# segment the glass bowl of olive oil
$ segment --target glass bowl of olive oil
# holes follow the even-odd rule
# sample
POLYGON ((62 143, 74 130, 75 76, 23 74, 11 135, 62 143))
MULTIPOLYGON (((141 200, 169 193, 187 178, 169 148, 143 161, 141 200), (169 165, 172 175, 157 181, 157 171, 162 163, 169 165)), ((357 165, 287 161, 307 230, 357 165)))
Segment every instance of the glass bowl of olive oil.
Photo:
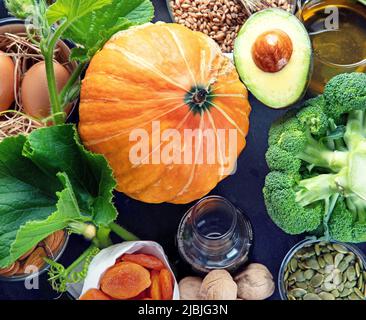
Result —
POLYGON ((340 73, 353 72, 366 72, 366 6, 359 1, 351 0, 307 0, 301 7, 298 12, 298 17, 304 24, 310 35, 312 42, 314 54, 314 70, 310 84, 310 93, 314 95, 322 93, 325 85, 331 78, 340 73))

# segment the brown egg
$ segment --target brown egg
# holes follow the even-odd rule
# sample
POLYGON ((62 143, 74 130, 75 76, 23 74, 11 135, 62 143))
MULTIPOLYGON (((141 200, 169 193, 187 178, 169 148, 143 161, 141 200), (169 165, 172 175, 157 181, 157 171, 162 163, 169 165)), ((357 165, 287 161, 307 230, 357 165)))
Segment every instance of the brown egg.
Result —
MULTIPOLYGON (((21 85, 21 90, 22 104, 25 113, 36 118, 42 119, 47 117, 51 114, 46 71, 45 64, 43 61, 34 65, 26 72, 21 85)), ((69 72, 65 67, 54 61, 54 67, 58 93, 60 92, 67 82, 70 76, 69 72)))
POLYGON ((14 73, 15 67, 13 61, 10 57, 5 55, 1 50, 0 53, 0 112, 7 110, 11 106, 14 101, 14 73))

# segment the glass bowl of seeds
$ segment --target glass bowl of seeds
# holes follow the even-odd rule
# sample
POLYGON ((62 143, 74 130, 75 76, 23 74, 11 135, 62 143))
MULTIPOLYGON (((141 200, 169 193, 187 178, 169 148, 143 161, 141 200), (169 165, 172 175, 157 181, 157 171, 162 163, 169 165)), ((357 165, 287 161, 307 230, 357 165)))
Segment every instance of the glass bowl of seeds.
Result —
POLYGON ((297 8, 297 0, 166 0, 172 21, 183 25, 195 31, 203 32, 215 40, 219 45, 224 53, 231 53, 234 47, 234 43, 240 29, 251 14, 261 10, 274 7, 281 8, 294 14, 297 8))
POLYGON ((63 229, 52 234, 32 248, 11 265, 8 267, 0 270, 0 281, 23 281, 26 279, 30 279, 39 276, 48 270, 49 266, 45 261, 44 258, 48 258, 54 261, 58 261, 64 252, 66 248, 69 238, 69 233, 63 229))
POLYGON ((278 284, 280 295, 282 300, 366 300, 366 272, 365 268, 366 264, 365 256, 356 246, 335 241, 304 240, 293 247, 288 253, 284 259, 281 266, 278 279, 278 284))

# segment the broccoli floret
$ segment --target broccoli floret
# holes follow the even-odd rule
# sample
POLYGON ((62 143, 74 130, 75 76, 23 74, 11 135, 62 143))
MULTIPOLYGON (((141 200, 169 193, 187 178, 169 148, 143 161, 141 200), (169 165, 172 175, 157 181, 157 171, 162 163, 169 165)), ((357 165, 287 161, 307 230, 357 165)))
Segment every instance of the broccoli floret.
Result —
POLYGON ((290 112, 274 123, 269 134, 269 148, 266 154, 266 160, 271 171, 267 176, 263 191, 267 210, 273 221, 286 232, 292 234, 322 230, 336 240, 354 242, 366 241, 366 185, 364 178, 366 167, 366 75, 357 73, 337 76, 328 83, 324 95, 307 101, 300 110, 290 112))
POLYGON ((357 198, 349 199, 341 198, 337 203, 331 216, 329 223, 330 234, 332 238, 345 242, 366 242, 366 201, 357 198))
POLYGON ((337 121, 342 115, 355 110, 361 110, 366 109, 366 74, 362 73, 345 73, 336 76, 329 81, 325 87, 324 94, 324 98, 326 102, 326 111, 330 117, 337 121))
POLYGON ((323 213, 323 208, 321 204, 316 204, 315 206, 303 207, 296 201, 296 193, 294 189, 297 181, 284 173, 278 172, 271 172, 266 178, 264 190, 264 198, 268 212, 272 219, 281 229, 290 234, 297 234, 314 230, 318 227, 322 220, 323 213))
POLYGON ((301 123, 308 128, 311 134, 317 135, 323 135, 327 132, 328 128, 328 117, 325 111, 326 104, 323 94, 317 97, 309 100, 304 104, 304 108, 297 113, 297 117, 300 122, 301 123))

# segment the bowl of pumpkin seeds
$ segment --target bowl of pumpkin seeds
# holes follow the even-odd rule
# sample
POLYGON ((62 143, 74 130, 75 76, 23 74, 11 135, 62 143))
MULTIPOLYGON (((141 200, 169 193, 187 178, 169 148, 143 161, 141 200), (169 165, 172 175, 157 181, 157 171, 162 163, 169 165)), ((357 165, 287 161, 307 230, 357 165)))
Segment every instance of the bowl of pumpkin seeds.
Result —
POLYGON ((335 241, 303 240, 292 248, 288 253, 284 259, 281 266, 278 279, 278 286, 282 300, 366 300, 366 261, 364 255, 356 246, 335 241))

